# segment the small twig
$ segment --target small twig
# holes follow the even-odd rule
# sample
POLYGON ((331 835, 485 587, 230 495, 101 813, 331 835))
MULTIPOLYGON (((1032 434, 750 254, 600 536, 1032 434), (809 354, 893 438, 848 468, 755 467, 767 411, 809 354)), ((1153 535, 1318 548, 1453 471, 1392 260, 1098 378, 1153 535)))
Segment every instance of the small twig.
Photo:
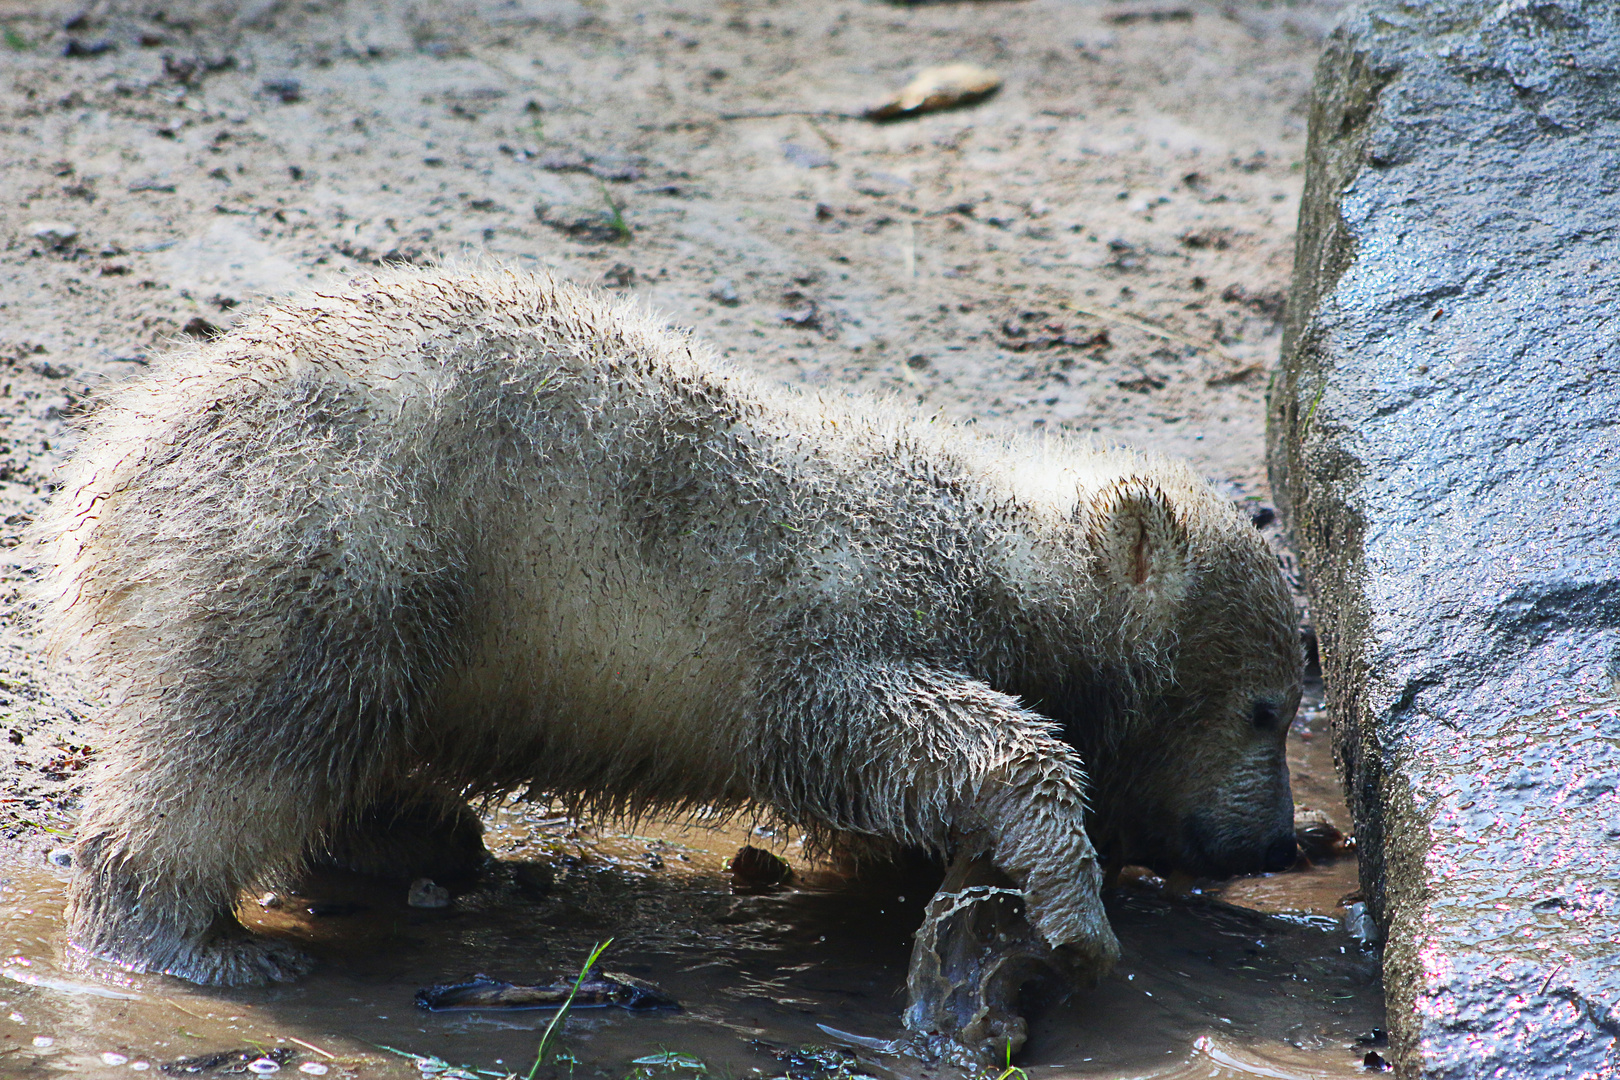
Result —
POLYGON ((336 1060, 336 1055, 313 1044, 292 1036, 286 1036, 288 1040, 306 1048, 321 1054, 329 1059, 336 1060))
POLYGON ((205 1021, 209 1018, 196 1013, 182 1006, 172 999, 166 998, 160 998, 160 1000, 181 1012, 196 1019, 205 1021))
POLYGON ((1215 341, 1198 339, 1158 325, 1134 315, 1112 309, 1094 308, 1067 301, 1059 301, 1061 305, 1069 307, 1076 312, 1131 328, 1154 337, 1186 345, 1193 348, 1211 352, 1229 363, 1236 364, 1237 360, 1228 353, 1215 341))
POLYGON ((1555 967, 1548 975, 1541 987, 1539 993, 1543 995, 1546 993, 1552 981, 1560 971, 1562 971, 1566 964, 1561 963, 1555 967))
POLYGON ((791 117, 807 117, 854 120, 868 119, 865 114, 831 110, 787 109, 778 110, 725 113, 718 114, 717 119, 725 121, 791 117))

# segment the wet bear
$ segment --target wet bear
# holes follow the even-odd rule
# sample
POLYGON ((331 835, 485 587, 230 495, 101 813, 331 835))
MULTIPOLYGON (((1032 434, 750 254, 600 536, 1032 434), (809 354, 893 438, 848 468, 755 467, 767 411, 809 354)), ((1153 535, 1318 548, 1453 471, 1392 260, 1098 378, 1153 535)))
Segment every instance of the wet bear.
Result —
POLYGON ((553 794, 606 813, 754 804, 822 842, 865 836, 941 852, 980 851, 1017 886, 1034 933, 1086 975, 1105 973, 1119 952, 1098 897, 1103 856, 1215 875, 1283 867, 1294 855, 1284 737, 1300 693, 1294 611, 1272 554, 1246 519, 1184 465, 1057 438, 1002 439, 877 403, 795 391, 740 372, 632 305, 546 278, 497 270, 396 270, 268 305, 219 339, 173 351, 94 410, 40 533, 46 565, 41 606, 55 642, 80 654, 106 693, 109 736, 83 812, 70 905, 71 940, 122 965, 216 985, 295 978, 309 963, 291 944, 248 934, 233 912, 243 889, 334 854, 357 866, 420 852, 455 860, 479 842, 465 800, 520 790, 553 794))

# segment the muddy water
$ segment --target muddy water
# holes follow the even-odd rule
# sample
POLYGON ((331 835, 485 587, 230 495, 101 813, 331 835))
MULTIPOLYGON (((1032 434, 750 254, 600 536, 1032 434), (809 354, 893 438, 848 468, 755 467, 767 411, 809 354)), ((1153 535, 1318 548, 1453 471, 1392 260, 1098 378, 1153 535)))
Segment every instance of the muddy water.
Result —
MULTIPOLYGON (((771 1048, 838 1045, 817 1024, 882 1040, 897 1037, 911 934, 934 883, 923 876, 880 875, 854 883, 809 868, 793 841, 735 823, 719 830, 668 824, 587 830, 542 807, 511 804, 491 815, 490 845, 508 867, 550 865, 556 880, 544 896, 504 871, 439 911, 409 908, 402 888, 339 875, 317 876, 269 910, 248 899, 245 914, 261 928, 299 938, 321 961, 318 972, 296 986, 226 992, 201 990, 163 977, 129 975, 65 952, 60 917, 65 874, 52 867, 5 867, 0 901, 0 1077, 161 1075, 160 1064, 221 1049, 289 1050, 279 1074, 406 1078, 433 1075, 445 1062, 493 1077, 528 1070, 548 1012, 425 1013, 412 1005, 416 989, 482 972, 515 982, 546 982, 574 971, 594 942, 614 938, 601 966, 655 982, 683 1003, 681 1010, 637 1015, 610 1008, 576 1011, 565 1026, 566 1059, 544 1076, 694 1075, 697 1061, 714 1075, 812 1077, 853 1071, 879 1077, 929 1075, 916 1061, 862 1050, 782 1060, 771 1048), (769 847, 795 863, 796 886, 765 895, 733 895, 723 864, 743 841, 769 847)), ((1031 1039, 1019 1062, 1033 1077, 1347 1077, 1362 1074, 1359 1036, 1384 1023, 1375 965, 1337 928, 1338 899, 1356 888, 1352 859, 1332 865, 1203 888, 1138 877, 1108 899, 1125 957, 1111 980, 1061 1001, 1031 1001, 1031 1039)), ((1322 733, 1305 724, 1293 743, 1299 801, 1342 816, 1322 733)))

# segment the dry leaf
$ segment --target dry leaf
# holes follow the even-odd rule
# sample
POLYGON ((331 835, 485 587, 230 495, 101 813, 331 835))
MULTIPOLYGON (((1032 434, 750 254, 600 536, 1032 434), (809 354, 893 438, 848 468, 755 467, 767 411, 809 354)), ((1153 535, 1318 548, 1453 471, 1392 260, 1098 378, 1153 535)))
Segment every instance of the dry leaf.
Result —
POLYGON ((873 120, 889 120, 968 105, 987 98, 1001 86, 1001 77, 989 70, 970 63, 955 63, 925 69, 895 97, 864 112, 864 117, 873 120))

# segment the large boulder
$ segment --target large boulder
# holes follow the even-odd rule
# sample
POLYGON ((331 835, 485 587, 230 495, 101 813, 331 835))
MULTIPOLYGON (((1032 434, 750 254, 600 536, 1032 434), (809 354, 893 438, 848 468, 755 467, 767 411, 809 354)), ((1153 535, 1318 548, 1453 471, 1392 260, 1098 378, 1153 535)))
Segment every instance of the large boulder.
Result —
POLYGON ((1274 487, 1308 572, 1341 769, 1352 797, 1369 905, 1383 930, 1392 1055, 1402 1075, 1416 1077, 1612 1077, 1620 1074, 1620 509, 1620 4, 1613 0, 1376 0, 1351 12, 1330 39, 1317 74, 1296 263, 1282 366, 1271 393, 1270 460, 1274 487))

